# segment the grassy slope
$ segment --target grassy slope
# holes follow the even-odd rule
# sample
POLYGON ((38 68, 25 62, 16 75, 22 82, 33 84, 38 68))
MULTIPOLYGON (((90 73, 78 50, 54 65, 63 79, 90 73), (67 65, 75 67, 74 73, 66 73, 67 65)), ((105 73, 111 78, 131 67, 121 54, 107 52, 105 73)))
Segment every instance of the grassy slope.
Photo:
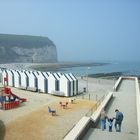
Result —
POLYGON ((29 48, 33 48, 45 46, 47 45, 48 46, 54 46, 54 44, 49 38, 45 37, 37 36, 21 35, 16 35, 4 34, 0 34, 0 47, 3 46, 7 48, 12 47, 18 46, 19 47, 29 48))

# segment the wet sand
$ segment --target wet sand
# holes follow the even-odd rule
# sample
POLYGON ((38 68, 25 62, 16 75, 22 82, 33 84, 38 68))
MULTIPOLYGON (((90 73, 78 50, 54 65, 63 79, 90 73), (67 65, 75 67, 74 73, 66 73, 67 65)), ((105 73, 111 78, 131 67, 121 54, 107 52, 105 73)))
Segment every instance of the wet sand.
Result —
POLYGON ((108 64, 106 63, 91 63, 93 62, 89 63, 75 62, 59 62, 57 63, 16 63, 4 64, 0 64, 1 69, 2 68, 15 69, 21 70, 22 69, 28 70, 30 69, 41 70, 39 69, 46 71, 56 70, 60 69, 73 67, 86 66, 99 66, 108 64))

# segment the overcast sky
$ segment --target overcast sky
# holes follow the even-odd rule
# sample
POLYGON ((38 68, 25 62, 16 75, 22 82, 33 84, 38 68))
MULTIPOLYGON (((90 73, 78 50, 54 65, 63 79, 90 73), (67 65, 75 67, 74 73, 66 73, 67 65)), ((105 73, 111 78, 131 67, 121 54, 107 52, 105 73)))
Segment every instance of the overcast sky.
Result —
POLYGON ((57 48, 58 56, 59 61, 127 61, 140 61, 140 0, 0 0, 0 33, 15 34, 21 34, 42 36, 46 36, 50 38, 55 44, 57 48))

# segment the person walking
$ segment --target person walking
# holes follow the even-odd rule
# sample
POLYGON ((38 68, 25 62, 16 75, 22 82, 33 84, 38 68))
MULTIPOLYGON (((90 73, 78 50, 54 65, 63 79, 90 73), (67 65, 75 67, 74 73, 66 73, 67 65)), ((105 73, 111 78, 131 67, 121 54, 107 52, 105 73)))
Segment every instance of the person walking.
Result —
POLYGON ((112 132, 113 120, 113 118, 109 118, 108 120, 109 126, 109 132, 112 132))
POLYGON ((106 109, 102 109, 101 113, 100 114, 101 124, 101 128, 102 130, 106 129, 106 120, 107 116, 105 110, 106 109))
POLYGON ((114 118, 115 120, 115 126, 116 132, 121 132, 121 128, 122 122, 124 117, 122 112, 121 112, 117 109, 115 110, 116 114, 116 117, 114 118))

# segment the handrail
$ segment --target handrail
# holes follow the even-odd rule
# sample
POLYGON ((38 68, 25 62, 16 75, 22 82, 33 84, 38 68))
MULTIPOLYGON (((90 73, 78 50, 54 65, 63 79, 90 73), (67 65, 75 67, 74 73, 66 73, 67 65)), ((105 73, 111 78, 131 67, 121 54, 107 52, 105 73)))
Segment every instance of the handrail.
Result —
POLYGON ((104 99, 106 96, 104 94, 96 103, 85 115, 85 116, 90 117, 95 111, 104 99), (89 116, 89 114, 90 114, 90 115, 89 116))

